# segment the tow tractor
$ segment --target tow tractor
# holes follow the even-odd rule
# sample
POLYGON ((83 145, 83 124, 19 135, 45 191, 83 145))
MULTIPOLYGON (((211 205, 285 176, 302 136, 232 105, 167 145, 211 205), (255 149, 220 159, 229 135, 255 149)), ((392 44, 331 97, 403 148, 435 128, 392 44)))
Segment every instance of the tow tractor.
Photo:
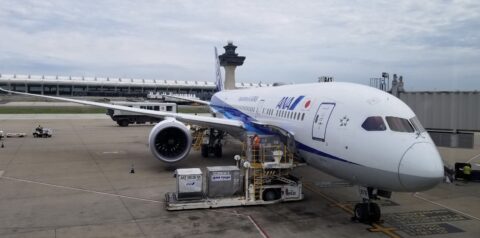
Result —
POLYGON ((234 158, 236 162, 236 166, 225 166, 207 167, 203 171, 199 168, 179 169, 175 171, 177 188, 176 192, 169 192, 165 194, 166 210, 173 210, 200 209, 239 206, 261 205, 292 201, 298 201, 303 199, 302 182, 291 174, 294 168, 301 165, 295 160, 293 155, 277 136, 261 136, 261 143, 257 150, 252 148, 251 143, 252 134, 245 136, 242 155, 235 155, 234 158))
POLYGON ((38 127, 37 127, 33 133, 33 137, 38 138, 43 138, 52 137, 52 129, 48 128, 44 128, 40 126, 38 127))

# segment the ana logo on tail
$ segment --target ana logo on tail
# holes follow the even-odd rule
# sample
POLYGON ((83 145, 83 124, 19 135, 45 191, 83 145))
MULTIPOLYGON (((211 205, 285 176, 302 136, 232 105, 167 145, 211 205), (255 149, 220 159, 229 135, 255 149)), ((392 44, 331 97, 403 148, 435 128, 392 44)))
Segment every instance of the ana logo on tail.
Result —
POLYGON ((216 83, 215 81, 216 86, 216 90, 219 91, 220 91, 224 90, 224 86, 222 77, 221 72, 219 59, 216 46, 215 48, 214 46, 215 55, 215 59, 216 77, 216 83))

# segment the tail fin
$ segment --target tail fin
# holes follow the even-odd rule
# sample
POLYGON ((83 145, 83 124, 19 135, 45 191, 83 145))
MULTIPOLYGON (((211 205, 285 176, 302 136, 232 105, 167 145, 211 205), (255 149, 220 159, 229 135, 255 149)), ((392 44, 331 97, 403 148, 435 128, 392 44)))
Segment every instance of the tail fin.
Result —
POLYGON ((216 80, 215 85, 216 83, 216 89, 217 91, 221 91, 224 90, 224 83, 221 72, 219 59, 217 49, 218 48, 214 47, 215 55, 215 60, 216 76, 216 80))

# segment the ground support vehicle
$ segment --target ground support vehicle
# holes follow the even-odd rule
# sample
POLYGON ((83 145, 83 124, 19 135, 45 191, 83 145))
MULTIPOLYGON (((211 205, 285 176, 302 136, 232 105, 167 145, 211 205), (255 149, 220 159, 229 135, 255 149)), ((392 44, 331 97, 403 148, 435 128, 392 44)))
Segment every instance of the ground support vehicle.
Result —
POLYGON ((271 136, 263 136, 261 145, 258 149, 254 150, 251 145, 251 136, 247 135, 245 141, 243 155, 236 155, 234 159, 236 160, 236 166, 207 167, 205 173, 199 172, 201 169, 195 169, 195 173, 189 174, 182 174, 183 177, 177 179, 177 192, 169 192, 165 194, 165 205, 167 210, 175 210, 198 209, 272 204, 280 202, 297 201, 302 200, 304 196, 303 191, 302 182, 291 173, 294 168, 301 165, 294 160, 293 154, 287 150, 287 146, 283 145, 278 138, 271 136), (190 198, 182 191, 195 191, 195 197, 190 198), (229 192, 224 194, 212 193, 212 190, 229 192), (239 171, 239 176, 236 175, 235 171, 239 171), (202 194, 199 199, 199 193, 202 194), (238 179, 239 182, 234 182, 238 179))
MULTIPOLYGON (((112 120, 116 121, 119 126, 124 127, 128 126, 130 124, 142 124, 149 123, 151 124, 156 123, 162 120, 161 118, 153 117, 131 112, 127 112, 119 110, 108 109, 106 114, 110 116, 112 120)), ((136 108, 143 109, 158 111, 162 111, 176 113, 177 111, 177 106, 175 103, 153 102, 143 101, 145 102, 139 102, 117 101, 112 102, 113 105, 118 105, 136 108)))
POLYGON ((48 128, 39 128, 37 127, 33 133, 32 132, 33 137, 38 138, 47 138, 52 137, 53 131, 52 129, 48 128))

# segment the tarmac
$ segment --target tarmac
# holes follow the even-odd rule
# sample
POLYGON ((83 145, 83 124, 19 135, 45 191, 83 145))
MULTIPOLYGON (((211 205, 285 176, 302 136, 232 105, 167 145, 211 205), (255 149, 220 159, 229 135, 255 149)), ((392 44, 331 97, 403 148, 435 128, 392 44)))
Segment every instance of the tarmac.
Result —
MULTIPOLYGON (((201 158, 200 152, 192 150, 188 158, 174 166, 164 164, 153 157, 147 148, 147 138, 152 126, 143 124, 120 128, 107 115, 99 114, 63 115, 0 115, 0 130, 7 132, 26 132, 27 138, 6 138, 3 142, 5 147, 0 149, 0 237, 323 237, 480 237, 480 183, 458 181, 450 184, 444 183, 429 191, 417 193, 394 193, 391 199, 381 201, 383 223, 369 225, 350 221, 351 209, 360 199, 357 186, 349 186, 334 178, 308 166, 297 168, 294 173, 303 178, 305 197, 303 201, 251 207, 180 211, 166 211, 164 205, 164 193, 175 191, 175 180, 172 175, 175 168, 190 168, 234 164, 233 156, 241 152, 240 141, 228 140, 224 148, 224 158, 201 158), (52 138, 34 138, 30 135, 38 124, 55 130, 52 138), (130 173, 133 166, 135 173, 130 173)), ((463 162, 480 163, 480 148, 470 149, 438 148, 443 158, 450 163, 463 162)))

